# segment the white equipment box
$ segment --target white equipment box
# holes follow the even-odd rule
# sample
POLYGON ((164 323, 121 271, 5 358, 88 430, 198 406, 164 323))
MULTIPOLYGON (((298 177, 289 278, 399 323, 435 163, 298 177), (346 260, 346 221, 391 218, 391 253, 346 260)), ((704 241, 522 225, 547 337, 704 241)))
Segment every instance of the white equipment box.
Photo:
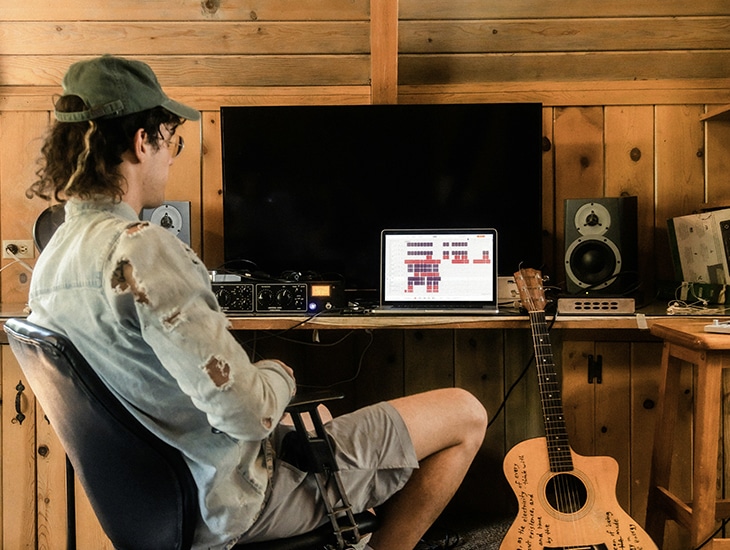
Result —
POLYGON ((730 272, 728 259, 730 255, 730 208, 673 218, 668 220, 669 239, 676 280, 681 281, 717 284, 730 284, 730 272))

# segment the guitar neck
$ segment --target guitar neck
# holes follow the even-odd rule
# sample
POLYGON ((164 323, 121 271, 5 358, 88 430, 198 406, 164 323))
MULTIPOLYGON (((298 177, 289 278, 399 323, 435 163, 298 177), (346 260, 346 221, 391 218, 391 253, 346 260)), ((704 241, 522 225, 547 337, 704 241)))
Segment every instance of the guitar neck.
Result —
POLYGON ((560 387, 553 357, 552 348, 547 326, 544 310, 529 311, 538 376, 538 382, 547 443, 550 468, 551 472, 565 472, 574 469, 565 421, 560 387))

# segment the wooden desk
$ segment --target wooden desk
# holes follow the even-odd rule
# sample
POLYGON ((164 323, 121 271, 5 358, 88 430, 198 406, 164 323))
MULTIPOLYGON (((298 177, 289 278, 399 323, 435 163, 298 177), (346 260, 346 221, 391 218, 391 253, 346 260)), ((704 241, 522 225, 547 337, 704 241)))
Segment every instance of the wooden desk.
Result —
MULTIPOLYGON (((278 315, 230 316, 231 328, 235 330, 274 330, 297 329, 511 329, 515 328, 530 329, 529 316, 515 312, 511 314, 472 316, 425 316, 405 315, 401 316, 365 314, 359 315, 282 316, 278 315)), ((638 315, 579 316, 559 315, 555 320, 554 328, 561 329, 591 330, 596 329, 640 330, 647 329, 656 322, 667 318, 667 315, 638 315)), ((552 323, 553 318, 548 316, 548 322, 552 323)))
MULTIPOLYGON (((232 330, 341 329, 345 330, 360 329, 530 329, 529 317, 516 310, 506 309, 496 315, 452 316, 440 315, 436 316, 355 314, 351 315, 327 314, 309 316, 299 315, 260 314, 256 315, 229 314, 232 330)), ((646 330, 658 322, 662 322, 674 318, 667 315, 664 303, 658 303, 647 307, 632 315, 558 315, 553 326, 553 318, 548 316, 548 320, 555 329, 584 330, 646 330)), ((0 303, 0 327, 5 319, 12 317, 25 317, 28 313, 26 303, 0 303)), ((696 317, 682 316, 681 319, 699 318, 709 322, 718 316, 705 315, 696 317)))
MULTIPOLYGON (((704 332, 708 319, 672 319, 654 323, 650 333, 664 340, 661 378, 648 499, 646 531, 662 547, 666 519, 672 519, 689 530, 691 547, 696 548, 715 532, 717 519, 730 516, 730 500, 717 500, 718 448, 722 410, 722 370, 730 367, 730 335, 704 332), (694 364, 696 371, 696 397, 694 405, 692 456, 693 460, 692 485, 692 501, 687 503, 670 491, 669 487, 674 441, 674 428, 677 418, 677 407, 680 394, 680 368, 683 362, 694 364)), ((702 548, 716 550, 730 548, 730 539, 715 539, 702 548)))

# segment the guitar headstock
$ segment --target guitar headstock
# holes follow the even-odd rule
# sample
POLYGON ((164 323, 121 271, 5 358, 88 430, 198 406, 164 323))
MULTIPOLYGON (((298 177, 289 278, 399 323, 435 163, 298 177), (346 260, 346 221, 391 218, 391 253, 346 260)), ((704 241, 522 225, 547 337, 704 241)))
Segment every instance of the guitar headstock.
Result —
POLYGON ((547 302, 544 290, 542 273, 538 270, 530 268, 521 268, 518 272, 514 273, 515 282, 519 293, 522 305, 529 312, 544 311, 547 302))

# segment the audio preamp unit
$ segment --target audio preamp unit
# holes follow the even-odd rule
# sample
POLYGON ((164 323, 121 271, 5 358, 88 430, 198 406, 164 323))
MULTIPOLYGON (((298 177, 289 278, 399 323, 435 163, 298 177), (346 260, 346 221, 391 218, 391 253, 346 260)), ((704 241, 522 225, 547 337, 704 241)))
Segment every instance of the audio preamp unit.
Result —
POLYGON ((254 295, 255 285, 251 283, 231 282, 212 282, 212 289, 222 310, 227 313, 254 313, 254 295))
POLYGON ((344 292, 341 282, 310 281, 297 283, 293 282, 251 283, 237 282, 213 282, 212 287, 221 308, 225 313, 238 313, 245 314, 260 313, 313 314, 328 311, 335 311, 344 307, 344 292))

